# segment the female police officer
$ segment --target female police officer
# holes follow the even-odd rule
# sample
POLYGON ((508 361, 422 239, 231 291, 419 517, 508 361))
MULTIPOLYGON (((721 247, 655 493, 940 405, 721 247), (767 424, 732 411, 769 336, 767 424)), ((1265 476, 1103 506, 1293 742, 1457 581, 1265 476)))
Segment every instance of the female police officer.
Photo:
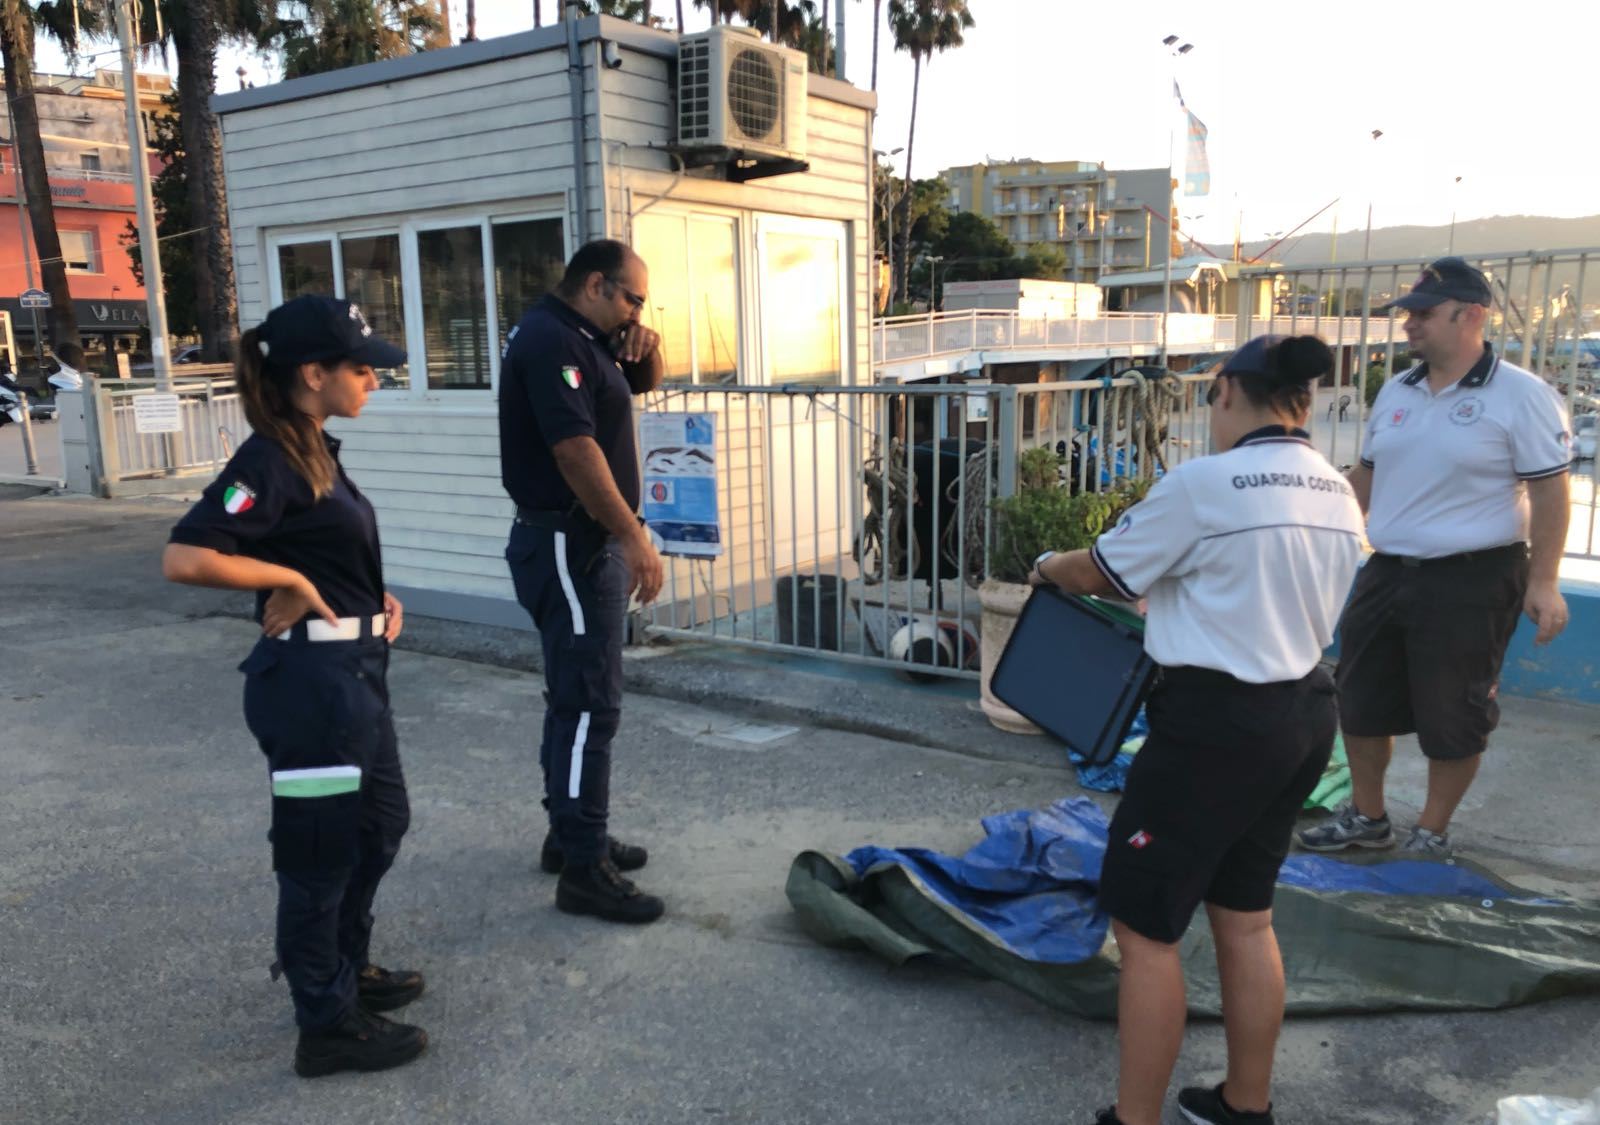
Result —
POLYGON ((257 591, 256 612, 263 634, 243 664, 245 720, 267 757, 272 787, 272 855, 278 884, 277 947, 300 1029, 294 1068, 304 1077, 398 1066, 420 1055, 428 1042, 423 1030, 372 1014, 402 1006, 422 993, 421 974, 384 970, 367 961, 376 886, 395 858, 410 815, 386 687, 388 645, 401 629, 401 604, 384 590, 374 509, 345 474, 338 460, 339 441, 323 431, 327 417, 356 417, 376 384, 374 370, 403 364, 406 353, 372 336, 356 304, 309 294, 283 304, 240 340, 235 377, 252 434, 173 531, 162 564, 167 579, 190 584, 257 591))
POLYGON ((1327 764, 1335 729, 1334 684, 1318 665, 1353 579, 1361 549, 1362 517, 1350 487, 1306 439, 1312 382, 1331 369, 1331 352, 1315 337, 1262 337, 1237 350, 1223 365, 1208 395, 1214 454, 1175 467, 1090 550, 1041 556, 1032 579, 1074 592, 1149 598, 1145 648, 1163 670, 1148 703, 1150 735, 1131 769, 1124 798, 1111 823, 1101 885, 1101 906, 1110 914, 1121 957, 1119 1002, 1120 1072, 1117 1104, 1099 1116, 1099 1125, 1156 1125, 1180 1045, 1186 1010, 1178 943, 1201 901, 1206 904, 1217 951, 1228 1051, 1227 1080, 1215 1088, 1182 1090, 1178 1105, 1191 1123, 1271 1122, 1269 1086, 1274 1047, 1283 1012, 1283 975, 1269 908, 1297 811, 1327 764))

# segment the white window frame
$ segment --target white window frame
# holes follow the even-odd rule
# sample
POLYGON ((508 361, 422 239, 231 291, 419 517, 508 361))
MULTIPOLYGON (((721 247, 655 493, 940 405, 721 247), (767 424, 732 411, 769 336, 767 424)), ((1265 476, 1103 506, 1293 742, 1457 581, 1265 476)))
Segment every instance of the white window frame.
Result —
POLYGON ((524 222, 555 220, 561 224, 563 260, 568 262, 577 249, 572 243, 573 232, 564 210, 559 208, 549 208, 540 210, 491 213, 485 217, 485 245, 486 295, 490 308, 491 385, 497 392, 500 378, 501 351, 498 321, 498 303, 494 287, 493 227, 524 222))
POLYGON ((852 287, 850 224, 846 220, 818 219, 758 212, 754 215, 755 271, 752 284, 757 296, 758 317, 755 327, 759 335, 760 377, 763 385, 775 385, 766 329, 768 295, 764 290, 768 250, 767 235, 771 233, 789 233, 812 237, 836 238, 838 245, 838 276, 841 322, 839 336, 839 369, 841 385, 858 385, 854 346, 855 297, 852 287))
POLYGON ((568 260, 574 251, 572 226, 562 205, 556 204, 544 207, 486 211, 481 207, 440 209, 403 220, 351 220, 268 232, 266 239, 268 308, 276 306, 284 301, 279 255, 280 247, 318 243, 331 243, 336 296, 345 296, 342 239, 396 234, 399 238, 403 302, 410 381, 408 387, 375 390, 374 401, 388 405, 410 404, 484 406, 493 403, 498 390, 500 371, 498 307, 494 285, 493 226, 528 221, 554 220, 561 223, 563 252, 568 260), (490 377, 490 387, 466 389, 431 388, 427 384, 427 367, 417 235, 421 232, 474 226, 480 229, 490 377))
MULTIPOLYGON (((699 206, 669 206, 650 210, 652 215, 679 220, 682 224, 688 274, 686 284, 691 295, 696 291, 692 255, 687 253, 692 237, 692 227, 696 220, 730 224, 732 237, 734 281, 736 371, 747 376, 747 357, 761 354, 750 345, 753 301, 748 298, 754 285, 754 275, 746 266, 751 260, 745 239, 749 231, 753 230, 752 212, 699 206)), ((688 382, 666 384, 675 388, 711 386, 717 387, 725 384, 707 383, 701 377, 694 305, 691 299, 689 352, 692 379, 688 382)), ((630 235, 634 219, 630 218, 630 235)))
POLYGON ((86 268, 80 268, 71 264, 67 251, 62 248, 62 263, 67 273, 92 275, 102 273, 98 230, 58 229, 58 237, 68 235, 81 235, 86 238, 88 251, 86 268))

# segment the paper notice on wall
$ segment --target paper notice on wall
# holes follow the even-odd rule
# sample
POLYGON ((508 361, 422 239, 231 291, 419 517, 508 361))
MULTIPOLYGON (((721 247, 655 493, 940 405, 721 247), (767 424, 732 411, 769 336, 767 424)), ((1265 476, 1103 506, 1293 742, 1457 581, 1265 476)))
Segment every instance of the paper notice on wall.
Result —
POLYGON ((662 541, 662 554, 713 559, 722 553, 718 510, 714 415, 710 413, 676 412, 645 412, 639 417, 643 476, 643 515, 647 525, 662 541))

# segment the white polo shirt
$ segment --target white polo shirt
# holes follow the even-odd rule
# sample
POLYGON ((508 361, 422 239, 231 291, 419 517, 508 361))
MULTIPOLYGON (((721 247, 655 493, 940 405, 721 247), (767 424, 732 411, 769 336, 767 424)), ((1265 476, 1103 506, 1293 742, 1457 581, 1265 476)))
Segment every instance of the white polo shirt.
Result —
POLYGON ((1196 666, 1222 671, 1249 683, 1293 681, 1311 672, 1330 643, 1362 553, 1362 516, 1349 484, 1309 442, 1303 431, 1274 426, 1247 435, 1233 449, 1177 465, 1092 548, 1091 557, 1122 597, 1148 597, 1145 648, 1151 658, 1164 666, 1196 666))
POLYGON ((1367 532, 1372 547, 1383 554, 1432 558, 1508 545, 1529 538, 1529 508, 1524 482, 1565 473, 1571 460, 1570 427, 1558 394, 1540 378, 1495 356, 1486 343, 1482 357, 1462 379, 1436 394, 1429 387, 1425 363, 1387 381, 1378 394, 1369 417, 1361 462, 1373 470, 1367 532))

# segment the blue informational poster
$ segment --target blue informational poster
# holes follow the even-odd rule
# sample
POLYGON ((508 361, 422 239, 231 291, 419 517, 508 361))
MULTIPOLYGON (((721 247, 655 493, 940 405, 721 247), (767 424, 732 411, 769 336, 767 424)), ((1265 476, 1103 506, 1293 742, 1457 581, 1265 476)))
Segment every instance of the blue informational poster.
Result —
POLYGON ((648 527, 660 538, 662 554, 712 559, 722 553, 718 510, 714 415, 709 413, 677 412, 646 412, 640 415, 640 439, 643 474, 643 515, 648 527))

